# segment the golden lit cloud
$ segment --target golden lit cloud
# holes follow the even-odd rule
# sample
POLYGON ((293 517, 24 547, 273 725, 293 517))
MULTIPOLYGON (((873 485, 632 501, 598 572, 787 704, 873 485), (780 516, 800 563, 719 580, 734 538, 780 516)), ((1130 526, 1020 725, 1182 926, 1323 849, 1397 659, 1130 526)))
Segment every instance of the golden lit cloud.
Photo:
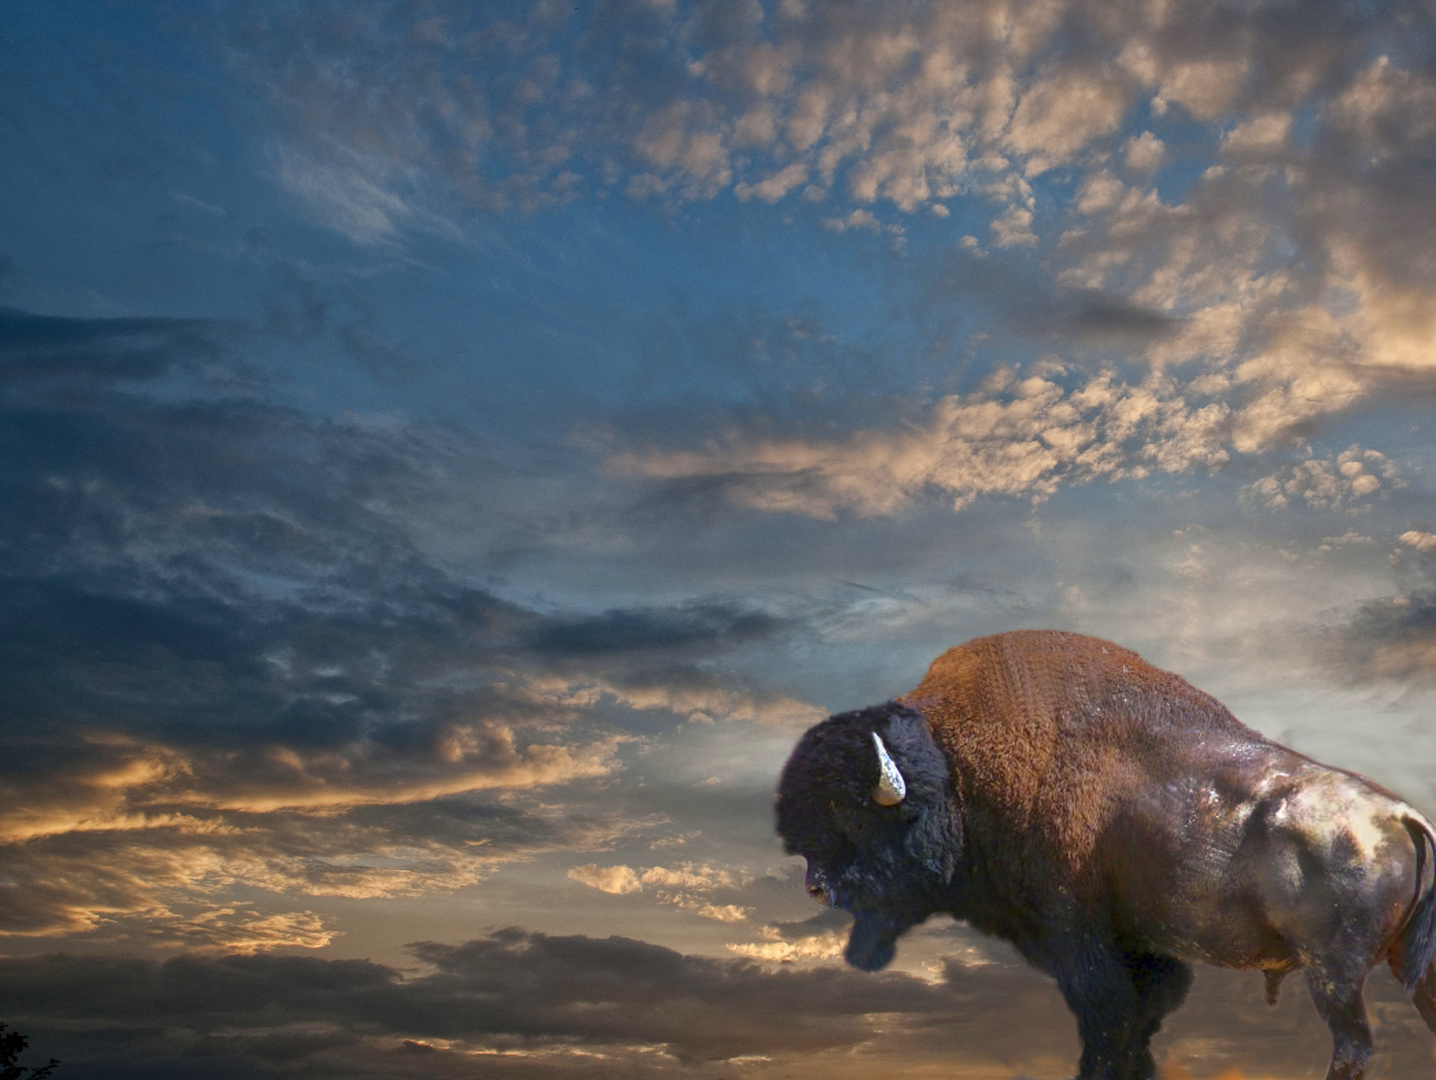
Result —
POLYGON ((630 867, 623 865, 601 867, 595 864, 587 864, 573 867, 566 872, 570 879, 609 894, 618 895, 641 891, 642 886, 637 875, 630 867))
POLYGON ((827 713, 817 707, 780 694, 734 690, 718 685, 702 686, 680 685, 671 682, 621 686, 609 680, 589 677, 571 680, 555 675, 534 678, 525 683, 524 695, 535 702, 560 707, 590 707, 602 700, 615 701, 637 711, 665 710, 684 717, 691 722, 729 721, 783 728, 805 728, 822 719, 827 713))
POLYGON ((1252 497, 1270 507, 1284 507, 1299 498, 1312 507, 1326 509, 1346 507, 1405 485, 1396 466, 1378 451, 1352 446, 1332 460, 1309 460, 1257 481, 1248 489, 1252 497))
POLYGON ((777 962, 807 960, 816 961, 836 959, 841 956, 847 944, 848 931, 832 931, 821 935, 803 938, 793 941, 775 939, 759 943, 731 943, 726 946, 733 953, 750 958, 777 962))
POLYGON ((1436 548, 1436 533, 1419 530, 1408 530, 1400 535, 1397 539, 1401 543, 1415 548, 1419 551, 1425 552, 1436 548))
POLYGON ((386 762, 369 747, 309 754, 282 746, 255 753, 246 759, 233 755, 187 755, 171 748, 108 736, 92 736, 90 741, 104 759, 94 770, 51 779, 0 811, 0 842, 14 842, 40 836, 79 831, 141 829, 192 825, 196 821, 174 807, 206 808, 261 813, 284 809, 329 811, 367 805, 396 805, 421 802, 464 792, 547 786, 607 775, 618 768, 616 736, 574 747, 536 743, 517 749, 513 731, 502 725, 452 727, 440 741, 434 761, 395 758, 386 762))
POLYGON ((613 471, 664 479, 712 477, 725 479, 732 499, 754 508, 832 518, 840 509, 867 516, 893 513, 926 488, 947 492, 960 510, 982 494, 1044 499, 1066 484, 1144 475, 1151 471, 1180 472, 1224 462, 1228 407, 1218 402, 1199 405, 1186 401, 1172 381, 1156 377, 1140 385, 1121 384, 1105 373, 1069 390, 1051 378, 1004 375, 971 395, 941 398, 923 421, 897 431, 860 431, 841 441, 758 439, 736 432, 697 451, 625 451, 608 458, 613 471))
POLYGON ((714 903, 708 894, 714 891, 740 889, 751 882, 752 876, 744 872, 686 863, 675 869, 655 866, 639 871, 622 864, 603 867, 593 863, 572 867, 566 873, 570 879, 603 892, 615 895, 643 892, 645 886, 653 887, 655 897, 661 902, 709 919, 730 923, 745 921, 752 909, 743 905, 714 903))

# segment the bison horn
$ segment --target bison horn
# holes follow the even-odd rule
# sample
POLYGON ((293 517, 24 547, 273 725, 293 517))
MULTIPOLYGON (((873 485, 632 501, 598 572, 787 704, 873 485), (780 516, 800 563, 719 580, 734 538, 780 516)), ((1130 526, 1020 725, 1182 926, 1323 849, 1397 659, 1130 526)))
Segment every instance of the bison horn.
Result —
POLYGON ((902 802, 906 794, 906 784, 897 766, 888 753, 881 739, 875 731, 872 736, 876 748, 880 772, 879 782, 873 793, 874 800, 879 804, 885 806, 894 806, 902 802))

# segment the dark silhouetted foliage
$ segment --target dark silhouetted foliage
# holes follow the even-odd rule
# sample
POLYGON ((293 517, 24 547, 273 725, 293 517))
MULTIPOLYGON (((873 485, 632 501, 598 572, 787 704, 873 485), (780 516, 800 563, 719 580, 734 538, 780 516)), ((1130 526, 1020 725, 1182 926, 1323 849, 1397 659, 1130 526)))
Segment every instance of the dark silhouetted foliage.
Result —
POLYGON ((52 1057, 46 1065, 27 1068, 17 1063, 18 1056, 28 1047, 28 1038, 19 1032, 7 1030, 9 1026, 0 1022, 0 1080, 42 1080, 50 1075, 60 1062, 52 1057))

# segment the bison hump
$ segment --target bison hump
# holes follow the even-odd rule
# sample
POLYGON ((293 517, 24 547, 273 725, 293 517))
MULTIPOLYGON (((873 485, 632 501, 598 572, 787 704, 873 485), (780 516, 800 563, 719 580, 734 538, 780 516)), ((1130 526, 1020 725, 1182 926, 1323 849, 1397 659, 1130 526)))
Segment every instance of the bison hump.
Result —
POLYGON ((1261 740, 1215 700, 1177 676, 1154 667, 1133 651, 1100 639, 1061 631, 1017 631, 975 639, 947 651, 933 662, 919 687, 898 700, 926 714, 936 740, 948 756, 965 798, 975 801, 1006 827, 1044 838, 1074 861, 1084 858, 1122 793, 1182 765, 1173 758, 1188 755, 1195 735, 1261 740))

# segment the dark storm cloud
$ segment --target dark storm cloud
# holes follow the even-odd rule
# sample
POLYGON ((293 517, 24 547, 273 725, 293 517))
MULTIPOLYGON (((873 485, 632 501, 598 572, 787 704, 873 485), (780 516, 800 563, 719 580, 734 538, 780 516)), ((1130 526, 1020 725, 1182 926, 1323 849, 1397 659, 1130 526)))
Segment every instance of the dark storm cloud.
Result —
POLYGON ((973 308, 985 309, 1001 320, 1008 334, 1024 340, 1062 344, 1065 356, 1085 349, 1138 348, 1175 335, 1187 320, 1105 291, 1076 289, 1033 293, 1031 269, 1006 256, 990 254, 980 261, 961 249, 941 253, 933 263, 934 275, 924 301, 955 315, 961 310, 970 319, 973 308))
MULTIPOLYGON (((946 963, 940 981, 700 957, 621 937, 553 936, 510 928, 456 946, 421 944, 412 949, 428 971, 408 977, 381 963, 261 954, 220 958, 183 957, 165 961, 58 955, 0 961, 0 1011, 75 1077, 181 1076, 202 1056, 207 1075, 408 1076, 490 1075, 540 1077, 699 1074, 706 1064, 727 1063, 803 1078, 961 1065, 1006 1078, 1069 1067, 1077 1052, 1072 1024, 1051 981, 1017 965, 946 963)), ((1171 1063, 1282 1078, 1306 1075, 1326 1056, 1326 1035, 1295 979, 1278 1010, 1260 1005, 1261 983, 1253 974, 1202 972, 1189 1002, 1157 1040, 1157 1054, 1171 1063)), ((1416 1075, 1429 1059, 1430 1036, 1393 979, 1373 978, 1368 995, 1379 1017, 1378 1061, 1390 1075, 1416 1075)))
POLYGON ((285 1074, 344 1075, 367 1055, 373 1075, 408 1075, 410 1067, 451 1068, 474 1050, 521 1052, 538 1061, 477 1058, 531 1076, 562 1068, 564 1049, 587 1051, 575 1064, 593 1067, 595 1050, 641 1065, 643 1047, 659 1070, 686 1072, 688 1067, 749 1055, 788 1057, 855 1048, 878 1034, 870 1015, 876 1009, 920 1024, 954 1007, 952 988, 897 975, 867 976, 844 970, 771 970, 750 962, 694 957, 626 938, 554 937, 510 928, 458 946, 418 945, 413 951, 433 972, 406 980, 390 967, 362 961, 333 961, 260 955, 213 960, 185 958, 163 962, 57 956, 1 962, 0 1009, 32 1035, 34 1045, 63 1058, 73 1075, 171 1075, 192 1062, 197 1046, 220 1067, 234 1072, 263 1063, 285 1074), (429 1042, 438 1052, 408 1066, 399 1052, 405 1039, 429 1042), (79 1034, 57 1038, 47 1023, 64 1016, 83 1017, 79 1034))
MULTIPOLYGON (((779 634, 787 624, 768 612, 719 600, 581 614, 540 614, 447 575, 417 549, 410 517, 422 506, 439 506, 447 470, 502 469, 477 441, 414 425, 394 428, 320 419, 261 401, 227 398, 165 400, 164 396, 109 390, 112 365, 88 366, 90 354, 132 353, 124 378, 138 379, 216 352, 222 345, 192 324, 177 330, 162 320, 51 320, 14 316, 0 327, 0 354, 31 355, 39 346, 74 377, 57 389, 37 388, 49 370, 32 372, 27 391, 6 400, 1 487, 24 512, 8 517, 0 535, 10 573, 0 584, 0 615, 7 630, 0 666, 12 685, 7 708, 33 716, 64 700, 59 715, 98 716, 108 710, 157 731, 178 726, 213 732, 221 716, 243 739, 286 731, 302 743, 351 739, 358 717, 398 719, 398 698, 453 667, 602 655, 608 668, 634 653, 651 666, 655 652, 671 651, 686 663, 779 634), (157 675, 150 693, 113 683, 126 671, 157 675), (132 340, 162 332, 164 341, 132 340)), ((456 695, 472 703, 477 687, 456 695)))
POLYGON ((1328 653, 1338 672, 1357 682, 1391 679, 1418 686, 1436 685, 1436 590, 1424 589, 1405 595, 1371 601, 1363 605, 1355 617, 1336 632, 1328 653))
POLYGON ((38 315, 12 308, 0 307, 0 382, 69 377, 100 380, 147 380, 166 374, 179 363, 216 358, 220 352, 213 333, 222 328, 216 321, 149 317, 93 319, 38 315))
POLYGON ((786 627, 785 621, 765 612, 719 603, 697 602, 667 610, 610 610, 592 617, 556 617, 545 620, 533 636, 533 647, 539 654, 556 657, 581 657, 618 652, 650 652, 658 649, 667 654, 711 653, 768 638, 786 627))
POLYGON ((1395 573, 1397 592, 1364 602, 1344 620, 1328 626, 1319 636, 1322 657, 1339 679, 1358 684, 1387 680, 1410 688, 1429 689, 1436 685, 1436 558, 1431 554, 1436 542, 1431 533, 1410 529, 1397 538, 1398 546, 1390 557, 1395 573))
POLYGON ((1184 320, 1160 311, 1134 304, 1120 297, 1096 293, 1073 296, 1069 302, 1070 311, 1055 318, 1051 333, 1064 338, 1070 334, 1082 340, 1097 343, 1140 343, 1169 336, 1181 328, 1184 320))

